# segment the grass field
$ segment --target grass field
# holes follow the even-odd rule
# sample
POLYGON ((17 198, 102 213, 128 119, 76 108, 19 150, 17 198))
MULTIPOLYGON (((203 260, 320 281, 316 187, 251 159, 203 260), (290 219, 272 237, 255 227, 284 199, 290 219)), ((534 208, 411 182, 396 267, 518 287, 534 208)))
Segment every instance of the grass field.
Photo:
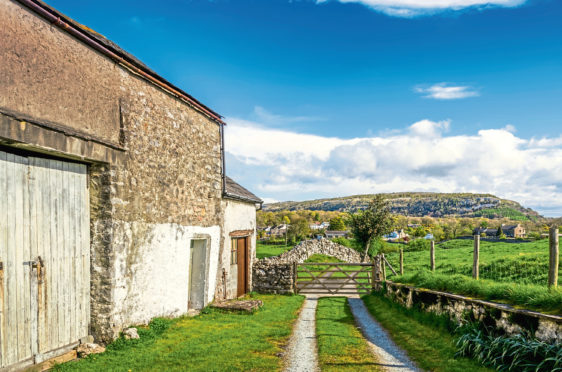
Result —
POLYGON ((269 245, 261 243, 258 240, 256 248, 256 255, 258 259, 280 255, 285 252, 295 247, 291 245, 269 245))
POLYGON ((254 314, 228 313, 208 308, 199 316, 191 318, 181 318, 173 320, 157 319, 151 323, 151 328, 139 328, 140 340, 126 340, 121 338, 109 345, 105 353, 91 356, 82 360, 59 365, 55 370, 60 371, 238 371, 269 371, 280 370, 282 362, 278 356, 291 333, 292 324, 303 301, 303 296, 284 296, 260 295, 255 297, 264 301, 264 307, 254 314))
POLYGON ((318 349, 318 359, 322 371, 382 371, 374 357, 370 351, 366 342, 361 333, 355 325, 354 318, 345 297, 326 297, 318 299, 318 306, 316 316, 317 321, 316 326, 318 349))
POLYGON ((363 297, 365 304, 370 312, 390 334, 395 343, 402 347, 413 361, 422 369, 427 371, 442 372, 493 371, 482 366, 477 362, 465 357, 455 358, 456 349, 453 325, 445 319, 432 314, 411 309, 407 309, 385 298, 378 293, 374 293, 363 297))
MULTIPOLYGON (((520 284, 547 285, 549 255, 548 240, 541 240, 536 242, 522 243, 488 242, 481 242, 480 251, 480 278, 501 282, 516 283, 520 284)), ((436 245, 436 273, 447 274, 458 274, 468 276, 472 276, 473 250, 473 240, 458 239, 449 241, 436 245)), ((424 269, 430 270, 430 255, 429 250, 414 252, 404 252, 404 270, 406 274, 424 269)), ((389 261, 396 269, 399 265, 399 253, 390 253, 386 255, 389 261)), ((559 279, 559 284, 562 285, 562 275, 559 279)))
MULTIPOLYGON (((396 277, 389 275, 387 279, 431 289, 447 291, 490 300, 505 302, 518 306, 562 315, 562 291, 547 289, 548 263, 548 240, 526 243, 482 242, 480 250, 480 281, 472 280, 473 240, 453 240, 436 245, 436 273, 429 272, 430 266, 429 251, 404 252, 404 275, 396 277)), ((399 253, 389 253, 387 257, 390 263, 397 269, 399 265, 399 253)))

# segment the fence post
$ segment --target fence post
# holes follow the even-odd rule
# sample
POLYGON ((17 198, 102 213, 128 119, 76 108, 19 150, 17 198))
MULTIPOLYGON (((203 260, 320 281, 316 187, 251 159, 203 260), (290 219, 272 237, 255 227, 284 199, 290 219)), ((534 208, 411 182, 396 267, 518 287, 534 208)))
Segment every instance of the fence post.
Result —
POLYGON ((430 251, 430 261, 431 271, 435 271, 435 244, 434 240, 431 240, 430 251))
POLYGON ((294 262, 293 265, 293 290, 294 294, 297 294, 297 285, 298 269, 297 262, 294 262))
POLYGON ((403 250, 404 249, 400 248, 400 275, 403 275, 404 274, 403 263, 403 250))
POLYGON ((381 266, 380 264, 381 260, 379 255, 376 255, 374 258, 374 263, 373 272, 374 272, 373 276, 373 280, 378 282, 379 281, 381 280, 381 266))
POLYGON ((559 257, 559 229, 553 226, 549 229, 549 267, 548 286, 556 288, 558 284, 559 257))
POLYGON ((376 288, 375 281, 376 283, 377 274, 376 265, 376 261, 374 258, 370 261, 372 262, 371 283, 372 289, 375 290, 376 288))
POLYGON ((474 235, 474 242, 473 263, 472 277, 477 280, 479 279, 479 257, 480 239, 480 235, 474 235))
POLYGON ((384 253, 382 253, 381 256, 381 265, 382 277, 383 281, 386 281, 386 271, 384 259, 384 253))

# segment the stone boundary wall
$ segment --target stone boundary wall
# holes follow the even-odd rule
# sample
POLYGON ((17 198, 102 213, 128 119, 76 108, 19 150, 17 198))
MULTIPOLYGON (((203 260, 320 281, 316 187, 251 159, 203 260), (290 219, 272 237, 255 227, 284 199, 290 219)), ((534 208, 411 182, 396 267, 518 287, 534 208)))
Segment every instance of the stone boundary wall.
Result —
POLYGON ((294 264, 303 262, 314 254, 322 254, 334 257, 344 262, 353 263, 361 262, 360 254, 355 250, 333 242, 323 238, 304 241, 300 243, 292 249, 279 256, 267 258, 258 261, 253 264, 252 272, 253 284, 252 290, 261 293, 285 294, 294 292, 294 264))
POLYGON ((507 335, 513 335, 526 332, 542 341, 551 342, 562 342, 562 317, 526 310, 516 309, 508 305, 479 300, 444 292, 422 289, 402 284, 386 281, 385 283, 379 282, 375 288, 382 291, 386 297, 408 308, 415 306, 425 311, 447 316, 454 322, 459 324, 478 321, 490 326, 507 335))
POLYGON ((276 264, 285 263, 302 263, 308 259, 312 254, 321 254, 331 256, 348 263, 356 263, 361 262, 361 257, 359 253, 353 249, 336 243, 324 238, 303 241, 290 250, 279 256, 262 259, 276 264))

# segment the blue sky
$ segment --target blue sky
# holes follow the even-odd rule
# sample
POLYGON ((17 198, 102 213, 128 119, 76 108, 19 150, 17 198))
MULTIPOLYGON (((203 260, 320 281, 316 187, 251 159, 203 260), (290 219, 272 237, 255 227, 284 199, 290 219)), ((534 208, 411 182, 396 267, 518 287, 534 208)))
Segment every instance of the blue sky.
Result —
POLYGON ((301 199, 383 191, 462 191, 489 192, 517 200, 548 215, 562 215, 562 176, 546 176, 562 166, 562 1, 552 0, 388 0, 322 1, 256 0, 92 1, 48 0, 50 5, 108 37, 161 74, 227 118, 228 174, 267 200, 301 199), (450 151, 466 150, 459 154, 443 151, 449 142, 457 143, 450 151), (496 139, 486 143, 488 133, 499 134, 496 139), (482 152, 481 157, 473 158, 475 148, 482 152), (390 156, 382 151, 403 152, 390 156), (257 142, 248 147, 249 136, 257 142))

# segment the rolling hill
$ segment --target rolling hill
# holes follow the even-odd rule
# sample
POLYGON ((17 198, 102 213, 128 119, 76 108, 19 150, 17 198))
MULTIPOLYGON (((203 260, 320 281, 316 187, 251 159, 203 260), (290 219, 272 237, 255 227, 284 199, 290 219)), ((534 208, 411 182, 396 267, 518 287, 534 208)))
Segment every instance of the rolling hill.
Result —
MULTIPOLYGON (((490 194, 408 192, 406 193, 395 193, 383 194, 388 198, 391 210, 394 213, 408 216, 419 217, 425 216, 436 217, 484 217, 492 219, 506 217, 516 220, 536 220, 542 218, 537 212, 529 208, 525 208, 515 201, 502 199, 490 194)), ((295 202, 289 201, 263 205, 263 211, 300 210, 315 210, 349 212, 354 212, 365 208, 374 195, 369 194, 295 202)))

